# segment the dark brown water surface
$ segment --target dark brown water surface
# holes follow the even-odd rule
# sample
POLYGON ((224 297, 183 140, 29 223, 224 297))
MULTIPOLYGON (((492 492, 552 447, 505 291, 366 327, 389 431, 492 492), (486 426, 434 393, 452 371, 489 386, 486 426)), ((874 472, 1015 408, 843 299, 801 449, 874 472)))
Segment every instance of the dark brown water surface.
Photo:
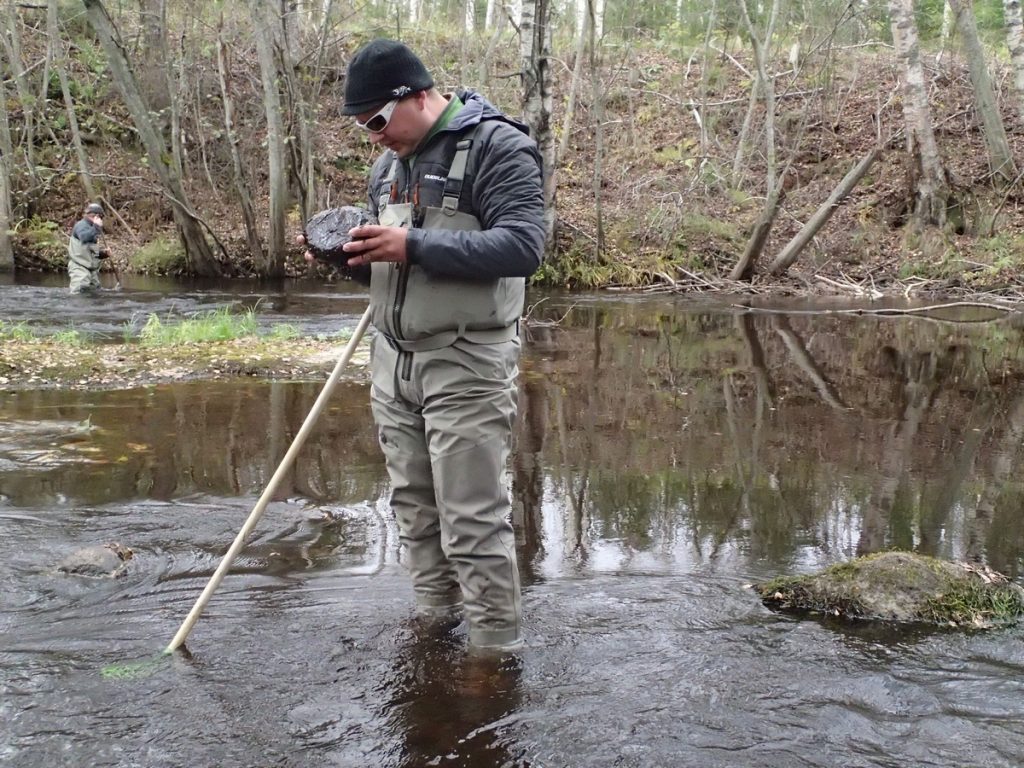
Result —
MULTIPOLYGON (((235 381, 91 393, 50 391, 0 391, 0 764, 16 766, 780 766, 1018 766, 1024 758, 1024 647, 1020 628, 975 633, 850 626, 768 612, 743 585, 783 572, 801 572, 885 548, 911 549, 945 558, 983 561, 1020 579, 1023 551, 1024 351, 1016 322, 949 322, 981 319, 754 313, 690 300, 552 296, 535 310, 525 335, 516 447, 511 466, 529 646, 504 662, 467 655, 463 629, 418 625, 387 504, 388 483, 372 430, 365 381, 344 383, 257 530, 181 652, 130 680, 102 676, 108 665, 153 659, 170 640, 262 491, 319 391, 320 383, 235 381), (54 565, 75 548, 117 539, 136 551, 125 579, 89 580, 57 574, 54 565)), ((298 319, 319 327, 351 322, 359 307, 326 316, 331 294, 317 295, 298 319)))

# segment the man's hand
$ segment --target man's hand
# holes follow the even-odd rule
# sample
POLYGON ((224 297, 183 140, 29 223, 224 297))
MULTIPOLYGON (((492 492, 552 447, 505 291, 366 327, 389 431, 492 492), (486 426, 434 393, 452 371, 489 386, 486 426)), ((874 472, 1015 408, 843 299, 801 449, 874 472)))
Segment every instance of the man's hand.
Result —
POLYGON ((375 225, 364 225, 352 229, 349 233, 353 240, 343 246, 343 251, 351 256, 348 261, 348 266, 353 267, 376 262, 390 262, 405 263, 407 259, 406 245, 407 233, 406 228, 375 225))
MULTIPOLYGON (((315 258, 312 252, 308 249, 304 251, 303 256, 306 262, 310 264, 315 263, 315 258)), ((299 234, 294 238, 297 245, 306 246, 306 240, 304 234, 299 234)))

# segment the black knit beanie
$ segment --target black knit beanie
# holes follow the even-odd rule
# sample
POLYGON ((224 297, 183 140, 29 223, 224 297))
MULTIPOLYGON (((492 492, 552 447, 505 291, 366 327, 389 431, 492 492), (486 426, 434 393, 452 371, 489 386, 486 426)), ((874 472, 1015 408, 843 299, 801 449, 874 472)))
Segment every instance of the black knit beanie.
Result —
POLYGON ((385 39, 377 39, 367 44, 354 55, 347 68, 342 113, 346 115, 356 115, 401 96, 433 87, 434 81, 420 59, 405 45, 399 42, 385 39))

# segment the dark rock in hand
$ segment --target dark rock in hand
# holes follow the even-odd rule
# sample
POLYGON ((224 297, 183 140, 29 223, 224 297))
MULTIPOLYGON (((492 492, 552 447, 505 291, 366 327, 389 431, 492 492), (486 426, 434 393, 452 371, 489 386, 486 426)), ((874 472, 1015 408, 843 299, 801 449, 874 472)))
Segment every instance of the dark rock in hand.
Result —
POLYGON ((339 267, 345 267, 350 256, 343 251, 342 247, 353 239, 348 234, 352 228, 367 224, 375 224, 376 220, 367 210, 353 206, 343 206, 320 212, 309 219, 305 228, 304 235, 308 248, 317 260, 339 267))

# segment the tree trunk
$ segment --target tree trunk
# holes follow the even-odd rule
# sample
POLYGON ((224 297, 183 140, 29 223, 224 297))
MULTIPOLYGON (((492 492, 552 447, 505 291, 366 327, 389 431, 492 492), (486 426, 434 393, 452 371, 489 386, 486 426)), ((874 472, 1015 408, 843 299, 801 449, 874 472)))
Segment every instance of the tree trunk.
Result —
POLYGON ((944 3, 940 37, 940 47, 936 57, 936 63, 939 64, 950 40, 952 31, 954 24, 954 15, 951 7, 948 3, 944 3))
MULTIPOLYGON (((35 187, 39 181, 36 171, 35 152, 35 129, 36 125, 35 108, 36 100, 29 87, 28 76, 25 69, 20 42, 19 17, 13 3, 2 3, 0 8, 6 7, 7 34, 0 34, 0 39, 7 57, 22 113, 24 157, 21 164, 35 187)), ((13 170, 14 159, 12 154, 8 170, 13 170)))
POLYGON ((171 203, 173 216, 185 250, 188 267, 194 273, 201 276, 215 276, 221 273, 220 267, 205 236, 200 222, 171 163, 167 162, 167 147, 151 120, 151 113, 140 91, 133 74, 132 66, 118 40, 119 35, 101 0, 83 0, 88 16, 107 57, 111 74, 119 89, 145 149, 150 166, 171 203))
POLYGON ((758 74, 758 78, 765 105, 765 140, 766 174, 767 178, 766 195, 770 200, 773 196, 776 183, 776 174, 775 117, 776 103, 774 89, 774 81, 767 71, 766 61, 771 45, 779 4, 778 0, 773 0, 768 23, 763 42, 759 37, 752 23, 747 7, 746 0, 741 0, 741 8, 746 28, 750 37, 754 59, 758 74))
POLYGON ((54 53, 54 67, 57 73, 61 88, 63 100, 79 170, 79 178, 87 199, 95 199, 95 192, 86 154, 83 145, 67 74, 65 42, 60 33, 58 19, 58 0, 49 0, 47 22, 48 33, 54 53))
POLYGON ((579 90, 589 34, 590 24, 588 12, 584 18, 582 26, 578 31, 573 72, 567 96, 562 128, 562 134, 555 162, 561 162, 567 153, 571 137, 577 99, 579 90))
POLYGON ((1016 174, 1013 158, 989 73, 985 53, 979 38, 972 0, 947 0, 953 10, 966 52, 973 89, 974 106, 983 126, 983 132, 992 172, 996 177, 1000 177, 1003 184, 1013 179, 1016 174))
POLYGON ((590 73, 592 85, 592 110, 594 126, 594 166, 592 180, 595 210, 595 234, 596 238, 595 259, 596 263, 604 263, 605 241, 603 223, 603 198, 602 193, 604 138, 604 95, 601 77, 600 56, 597 49, 598 44, 595 8, 595 0, 588 0, 588 8, 590 15, 588 26, 590 34, 589 46, 590 50, 590 73))
POLYGON ((945 223, 947 190, 945 173, 934 134, 918 40, 918 35, 914 13, 913 0, 888 0, 893 38, 903 77, 903 108, 907 139, 907 149, 914 169, 915 217, 919 224, 940 226, 945 223))
POLYGON ((730 274, 730 280, 750 280, 753 275, 755 265, 766 243, 780 206, 785 197, 785 191, 782 185, 778 184, 771 195, 767 199, 761 215, 748 242, 744 252, 730 274))
MULTIPOLYGON (((232 160, 234 182, 242 213, 248 246, 254 262, 263 263, 265 256, 256 220, 247 176, 239 148, 239 144, 234 122, 234 105, 229 84, 229 75, 225 50, 225 45, 221 36, 222 28, 218 30, 217 64, 224 116, 225 131, 232 160)), ((223 25, 223 16, 220 23, 223 25)))
POLYGON ((1021 0, 1003 0, 1008 49, 1010 54, 1017 96, 1017 103, 1021 121, 1024 122, 1024 20, 1021 7, 1021 0))
POLYGON ((777 256, 770 268, 770 273, 776 275, 784 273, 795 261, 803 249, 828 221, 838 206, 852 190, 877 159, 881 150, 876 147, 871 150, 843 179, 810 219, 777 256))
POLYGON ((554 163, 556 146, 551 128, 552 100, 549 69, 550 47, 549 0, 528 0, 523 6, 520 26, 523 93, 523 112, 524 120, 538 145, 544 166, 545 220, 546 243, 549 248, 554 239, 555 213, 554 163))
POLYGON ((263 4, 258 0, 254 0, 250 7, 256 27, 256 41, 262 81, 264 107, 267 123, 268 179, 269 195, 269 231, 266 257, 262 264, 257 264, 257 274, 267 277, 283 276, 285 239, 287 187, 285 173, 285 154, 283 117, 277 82, 278 73, 274 58, 274 30, 271 22, 261 10, 263 4))
MULTIPOLYGON (((290 161, 289 171, 285 178, 291 177, 294 196, 300 201, 303 220, 307 219, 315 213, 315 199, 313 133, 315 108, 303 89, 297 59, 299 41, 297 34, 288 30, 287 16, 277 19, 271 13, 269 20, 276 30, 274 64, 287 98, 286 110, 283 117, 287 117, 282 129, 283 142, 286 156, 290 161)), ((287 208, 288 199, 287 195, 284 203, 287 208)))
POLYGON ((7 96, 6 87, 0 78, 0 272, 10 271, 14 269, 13 253, 10 236, 11 206, 11 180, 10 171, 13 160, 12 153, 12 142, 10 134, 7 107, 7 96))

